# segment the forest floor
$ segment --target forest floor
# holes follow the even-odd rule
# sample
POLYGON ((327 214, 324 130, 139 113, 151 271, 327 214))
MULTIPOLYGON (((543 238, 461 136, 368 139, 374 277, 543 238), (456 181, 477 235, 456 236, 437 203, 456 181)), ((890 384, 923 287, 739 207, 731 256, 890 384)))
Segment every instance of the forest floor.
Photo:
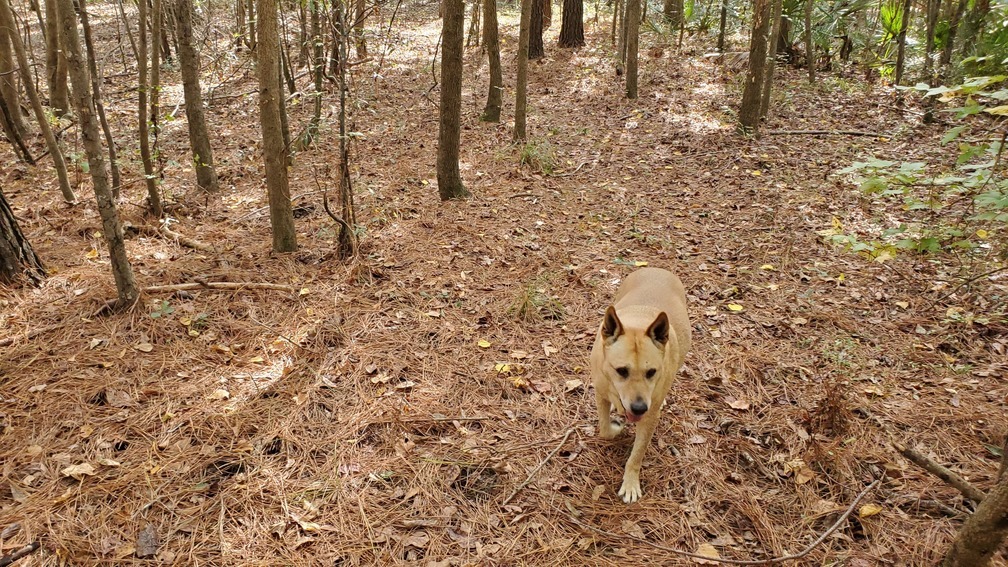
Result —
MULTIPOLYGON (((827 565, 928 565, 937 562, 971 508, 958 492, 898 456, 890 441, 913 446, 987 488, 997 472, 1000 442, 1008 428, 1008 328, 1001 313, 1006 282, 987 278, 959 290, 950 258, 906 255, 880 263, 831 247, 816 231, 874 221, 877 212, 837 170, 868 156, 954 161, 937 143, 945 127, 923 124, 917 103, 881 86, 828 74, 810 88, 801 71, 780 67, 767 130, 872 130, 886 137, 769 134, 756 141, 735 135, 734 122, 742 77, 655 33, 643 35, 640 99, 627 101, 613 62, 607 18, 586 17, 588 48, 558 50, 559 12, 546 35, 547 58, 530 66, 529 154, 546 165, 519 165, 520 148, 512 147, 514 13, 504 13, 505 122, 479 123, 488 77, 479 47, 466 50, 461 170, 472 199, 440 203, 434 173, 437 115, 431 60, 439 34, 436 6, 412 7, 372 35, 370 60, 356 68, 352 168, 363 247, 351 263, 335 259, 334 224, 323 211, 319 186, 335 187, 335 95, 325 99, 327 125, 320 146, 297 154, 291 171, 300 251, 289 255, 271 254, 253 69, 246 55, 206 57, 208 115, 222 191, 211 197, 198 193, 187 156, 184 120, 167 121, 161 139, 174 230, 213 246, 207 253, 153 234, 131 232, 128 249, 141 286, 220 281, 287 284, 295 290, 151 292, 126 313, 96 314, 115 291, 86 174, 77 172, 81 205, 63 205, 50 166, 4 165, 0 183, 50 275, 38 289, 0 289, 0 368, 0 523, 3 554, 38 538, 43 547, 21 565, 118 564, 148 555, 163 564, 433 565, 552 565, 690 563, 660 546, 754 561, 799 552, 830 526, 874 479, 881 479, 842 526, 797 563, 827 565), (633 436, 598 440, 586 359, 597 325, 620 279, 642 263, 676 270, 687 286, 694 344, 643 464, 643 500, 627 506, 615 495, 633 436)), ((120 210, 127 223, 145 225, 131 78, 109 70, 105 88, 127 182, 120 210)), ((164 110, 183 116, 177 69, 164 74, 164 110)), ((311 107, 308 98, 291 101, 291 124, 303 125, 311 107)))

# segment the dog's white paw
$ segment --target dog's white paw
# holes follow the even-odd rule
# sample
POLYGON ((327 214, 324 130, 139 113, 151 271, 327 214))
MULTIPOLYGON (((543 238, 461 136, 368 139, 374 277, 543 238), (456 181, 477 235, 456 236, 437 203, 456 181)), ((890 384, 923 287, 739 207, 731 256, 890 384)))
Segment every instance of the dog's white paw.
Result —
POLYGON ((624 423, 609 419, 604 425, 600 425, 599 432, 599 436, 604 439, 613 439, 623 431, 624 427, 624 423))
POLYGON ((628 504, 636 502, 642 495, 642 490, 640 484, 639 477, 627 477, 625 476, 621 487, 619 490, 618 495, 622 497, 623 501, 628 504))

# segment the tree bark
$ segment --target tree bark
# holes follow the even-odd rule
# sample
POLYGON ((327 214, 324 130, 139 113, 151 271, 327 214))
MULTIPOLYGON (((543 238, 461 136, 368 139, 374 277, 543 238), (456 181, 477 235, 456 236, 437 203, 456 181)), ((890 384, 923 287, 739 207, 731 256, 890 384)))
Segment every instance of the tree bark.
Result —
POLYGON ((18 136, 22 138, 28 135, 29 128, 21 108, 19 96, 18 73, 14 63, 14 58, 11 37, 16 32, 12 28, 0 27, 0 97, 3 97, 8 114, 7 118, 11 126, 18 136))
POLYGON ((905 56, 906 38, 912 11, 912 0, 903 0, 902 8, 901 26, 897 38, 898 45, 895 69, 894 84, 898 86, 902 83, 904 74, 905 56))
POLYGON ((684 21, 684 4, 683 0, 664 0, 663 11, 663 17, 666 25, 671 29, 676 29, 683 25, 684 21))
POLYGON ((962 33, 963 40, 960 53, 962 57, 967 57, 972 55, 978 40, 982 33, 988 15, 990 11, 990 0, 974 0, 962 23, 963 28, 962 33))
POLYGON ((73 4, 73 0, 59 0, 58 13, 73 94, 73 103, 77 114, 103 229, 103 233, 109 250, 110 260, 118 294, 117 308, 127 308, 133 305, 139 297, 139 291, 127 255, 123 231, 109 184, 100 137, 99 127, 93 111, 94 103, 92 99, 87 64, 82 51, 73 4))
POLYGON ((531 8, 532 0, 522 0, 517 58, 516 83, 515 120, 513 140, 517 142, 526 140, 527 136, 526 128, 527 106, 529 32, 531 16, 531 8))
POLYGON ((468 197, 469 193, 463 184, 459 169, 462 76, 463 69, 464 15, 464 0, 444 0, 443 31, 443 50, 440 74, 440 112, 437 157, 437 174, 439 195, 442 200, 459 199, 468 197))
POLYGON ((58 13, 58 0, 46 0, 46 65, 49 100, 49 105, 54 115, 61 118, 70 109, 66 60, 61 44, 60 29, 58 13))
POLYGON ((212 152, 203 105, 199 78, 200 66, 199 55, 193 42, 192 23, 192 0, 178 0, 176 6, 176 19, 179 42, 178 50, 182 79, 189 136, 192 153, 193 165, 196 172, 197 182, 200 187, 209 192, 217 192, 218 182, 213 162, 212 152))
MULTIPOLYGON (((162 15, 163 9, 162 0, 153 0, 151 6, 152 11, 150 15, 152 21, 151 28, 152 37, 151 44, 151 75, 149 88, 150 108, 150 120, 151 148, 152 156, 160 156, 159 147, 160 121, 160 68, 162 51, 159 47, 158 40, 163 34, 162 27, 162 15)), ((163 161, 159 158, 154 165, 157 172, 157 180, 158 184, 163 178, 163 161)))
POLYGON ((758 130, 763 83, 767 60, 771 13, 771 7, 770 0, 755 0, 753 18, 753 27, 751 37, 749 63, 739 112, 740 130, 744 135, 758 136, 758 130))
POLYGON ((257 0, 256 4, 258 36, 257 40, 260 119, 263 139, 263 153, 269 202, 273 247, 274 252, 294 252, 297 248, 296 233, 290 199, 286 150, 281 129, 281 85, 280 81, 278 19, 276 0, 257 0))
POLYGON ((543 9, 544 3, 548 0, 532 0, 530 20, 530 28, 528 55, 529 60, 536 60, 544 57, 543 32, 543 20, 544 14, 543 9))
POLYGON ((354 32, 356 40, 356 51, 358 59, 363 59, 367 57, 368 53, 366 39, 364 31, 364 25, 366 17, 366 0, 355 0, 354 32))
POLYGON ((804 40, 806 51, 806 62, 808 69, 809 84, 815 84, 815 59, 812 38, 812 13, 814 5, 814 0, 805 0, 804 13, 804 40))
POLYGON ((97 64, 94 46, 88 18, 86 0, 77 0, 80 8, 80 15, 91 82, 92 94, 98 119, 108 147, 110 169, 112 180, 112 191, 115 198, 119 197, 121 182, 120 172, 117 160, 117 153, 113 137, 106 116, 103 101, 101 95, 101 76, 97 64))
POLYGON ((626 66, 626 95, 628 99, 636 99, 638 96, 638 47, 640 23, 641 0, 627 0, 627 15, 626 66))
POLYGON ((559 47, 566 48, 576 48, 585 46, 583 18, 583 0, 563 0, 562 17, 561 28, 558 41, 559 47))
POLYGON ((772 23, 768 46, 769 51, 767 57, 766 69, 764 75, 760 101, 760 119, 765 120, 768 114, 770 99, 771 101, 772 86, 775 74, 778 39, 782 29, 782 0, 771 0, 773 3, 772 23))
POLYGON ((502 104, 502 97, 503 85, 497 13, 496 0, 484 0, 483 44, 488 54, 488 63, 490 79, 487 100, 481 119, 488 122, 499 122, 502 104))
POLYGON ((39 284, 45 276, 45 268, 35 253, 31 245, 22 232, 2 190, 0 190, 0 283, 10 284, 16 281, 21 276, 27 277, 32 284, 39 284))
MULTIPOLYGON (((724 46, 726 27, 728 0, 722 0, 720 12, 719 29, 717 44, 717 50, 720 54, 724 52, 724 46)), ((811 2, 813 0, 807 0, 811 2)))
POLYGON ((949 27, 941 55, 940 64, 942 68, 940 72, 943 82, 948 73, 952 58, 958 29, 961 19, 969 0, 959 0, 951 16, 949 23, 949 27))
MULTIPOLYGON (((148 77, 148 45, 147 28, 149 19, 148 14, 147 0, 139 0, 138 72, 138 126, 140 151, 148 197, 148 211, 156 218, 160 218, 163 213, 162 205, 150 147, 150 129, 148 113, 148 94, 149 90, 148 77)), ((154 52, 158 51, 155 46, 154 52)))
POLYGON ((61 192, 65 201, 69 203, 76 203, 76 197, 70 185, 67 169, 63 154, 43 108, 30 72, 30 67, 25 48, 18 32, 10 5, 8 0, 0 0, 0 27, 5 27, 13 31, 10 35, 14 52, 17 60, 22 82, 48 149, 53 160, 61 192))
POLYGON ((927 0, 927 7, 925 41, 925 54, 923 74, 924 81, 931 85, 934 63, 935 37, 937 24, 941 7, 941 0, 927 0))
POLYGON ((963 525, 943 562, 943 567, 975 567, 988 565, 992 557, 999 549, 1008 534, 1008 475, 1002 474, 994 488, 990 491, 963 525))

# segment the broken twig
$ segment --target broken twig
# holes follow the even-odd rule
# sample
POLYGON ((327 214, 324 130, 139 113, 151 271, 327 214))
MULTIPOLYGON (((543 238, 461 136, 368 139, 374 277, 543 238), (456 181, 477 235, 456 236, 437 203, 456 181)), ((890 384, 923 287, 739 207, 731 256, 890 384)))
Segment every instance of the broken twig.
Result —
POLYGON ((297 291, 294 287, 281 284, 277 284, 261 282, 194 282, 190 283, 175 284, 156 286, 149 286, 142 289, 146 293, 157 293, 181 291, 205 289, 215 290, 238 291, 253 289, 257 289, 281 291, 293 293, 297 291))
POLYGON ((8 555, 0 557, 0 567, 5 567, 35 551, 41 547, 40 542, 36 541, 23 547, 8 555))
POLYGON ((769 135, 834 135, 857 136, 861 136, 883 138, 892 138, 888 135, 874 132, 851 130, 775 130, 763 132, 769 135))
POLYGON ((893 441, 894 448, 901 454, 908 459, 959 491, 967 498, 977 503, 981 502, 985 496, 984 492, 978 489, 970 483, 965 478, 916 450, 893 441))
POLYGON ((518 493, 525 488, 545 465, 560 449, 566 442, 573 432, 573 429, 568 429, 560 442, 532 472, 528 476, 503 502, 502 505, 506 505, 517 496, 518 493))

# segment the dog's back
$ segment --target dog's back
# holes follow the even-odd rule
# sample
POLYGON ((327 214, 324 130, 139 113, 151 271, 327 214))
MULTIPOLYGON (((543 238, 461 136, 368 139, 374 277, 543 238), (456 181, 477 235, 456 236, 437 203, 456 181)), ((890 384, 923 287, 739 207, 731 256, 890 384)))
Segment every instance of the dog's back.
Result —
POLYGON ((684 286, 678 277, 671 272, 661 268, 645 267, 631 273, 623 281, 614 299, 614 306, 621 320, 625 326, 632 328, 640 326, 641 330, 649 326, 658 312, 665 312, 671 324, 680 355, 673 373, 682 362, 683 355, 689 351, 691 340, 690 324, 686 312, 686 296, 684 286))

